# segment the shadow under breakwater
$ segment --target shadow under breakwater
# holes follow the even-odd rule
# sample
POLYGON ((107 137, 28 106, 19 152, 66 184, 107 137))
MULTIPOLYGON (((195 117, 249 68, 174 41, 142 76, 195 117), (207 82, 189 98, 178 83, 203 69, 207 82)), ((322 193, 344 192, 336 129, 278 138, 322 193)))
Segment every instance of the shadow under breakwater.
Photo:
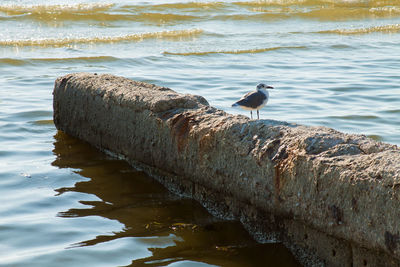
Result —
POLYGON ((82 208, 72 208, 66 211, 59 212, 59 217, 70 218, 77 218, 89 216, 99 216, 111 220, 116 220, 125 226, 120 232, 105 233, 90 240, 86 240, 70 245, 75 248, 91 246, 127 237, 141 237, 148 238, 144 245, 151 252, 153 256, 137 259, 132 259, 131 265, 136 266, 146 264, 150 266, 164 266, 174 262, 193 261, 222 266, 298 266, 294 258, 282 244, 257 244, 237 221, 222 221, 211 216, 197 202, 171 194, 160 184, 140 171, 136 171, 124 161, 113 159, 90 146, 86 143, 58 131, 55 137, 53 153, 58 157, 51 165, 61 168, 71 168, 76 173, 90 180, 80 181, 71 187, 64 187, 56 189, 59 195, 69 192, 76 192, 94 195, 100 200, 93 201, 78 201, 86 206, 82 208), (175 236, 174 245, 165 247, 158 247, 160 237, 175 236))

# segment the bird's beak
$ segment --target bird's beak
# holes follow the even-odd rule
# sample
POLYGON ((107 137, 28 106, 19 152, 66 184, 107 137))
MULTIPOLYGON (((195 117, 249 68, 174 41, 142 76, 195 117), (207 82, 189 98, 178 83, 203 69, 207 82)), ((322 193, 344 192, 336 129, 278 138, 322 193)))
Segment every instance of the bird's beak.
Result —
POLYGON ((273 89, 275 88, 271 86, 267 86, 268 89, 273 89))

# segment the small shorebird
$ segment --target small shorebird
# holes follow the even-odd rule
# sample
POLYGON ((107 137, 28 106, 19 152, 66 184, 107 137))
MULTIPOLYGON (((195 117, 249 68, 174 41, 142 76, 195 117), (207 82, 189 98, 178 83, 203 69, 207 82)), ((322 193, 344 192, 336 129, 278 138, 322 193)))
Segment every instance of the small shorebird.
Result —
POLYGON ((232 107, 238 106, 246 110, 250 110, 251 118, 252 120, 252 112, 253 110, 257 110, 257 119, 259 119, 259 110, 267 104, 269 98, 269 94, 267 90, 265 89, 273 89, 273 87, 272 86, 268 86, 262 83, 259 83, 256 88, 257 90, 246 94, 238 101, 233 104, 232 107))

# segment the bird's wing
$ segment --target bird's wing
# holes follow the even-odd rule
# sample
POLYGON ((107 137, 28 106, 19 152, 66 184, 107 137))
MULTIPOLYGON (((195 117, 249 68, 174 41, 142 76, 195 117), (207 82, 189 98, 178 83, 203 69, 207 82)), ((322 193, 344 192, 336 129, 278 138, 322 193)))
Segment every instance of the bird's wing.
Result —
POLYGON ((243 97, 242 95, 242 98, 238 101, 245 99, 251 95, 254 94, 258 93, 256 92, 258 91, 254 91, 246 93, 243 97))
POLYGON ((257 91, 253 92, 248 93, 242 97, 239 101, 235 102, 239 105, 254 108, 258 107, 263 104, 267 97, 262 93, 257 91))

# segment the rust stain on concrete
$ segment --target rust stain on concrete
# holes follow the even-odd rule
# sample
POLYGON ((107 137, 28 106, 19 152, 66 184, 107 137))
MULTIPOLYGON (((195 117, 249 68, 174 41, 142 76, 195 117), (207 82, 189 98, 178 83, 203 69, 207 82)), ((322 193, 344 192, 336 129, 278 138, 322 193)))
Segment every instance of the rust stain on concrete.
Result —
POLYGON ((182 113, 173 117, 170 121, 170 123, 172 135, 175 139, 179 153, 180 151, 181 153, 186 146, 188 141, 188 136, 191 129, 194 124, 196 123, 194 119, 193 120, 193 115, 190 115, 186 113, 182 113))

